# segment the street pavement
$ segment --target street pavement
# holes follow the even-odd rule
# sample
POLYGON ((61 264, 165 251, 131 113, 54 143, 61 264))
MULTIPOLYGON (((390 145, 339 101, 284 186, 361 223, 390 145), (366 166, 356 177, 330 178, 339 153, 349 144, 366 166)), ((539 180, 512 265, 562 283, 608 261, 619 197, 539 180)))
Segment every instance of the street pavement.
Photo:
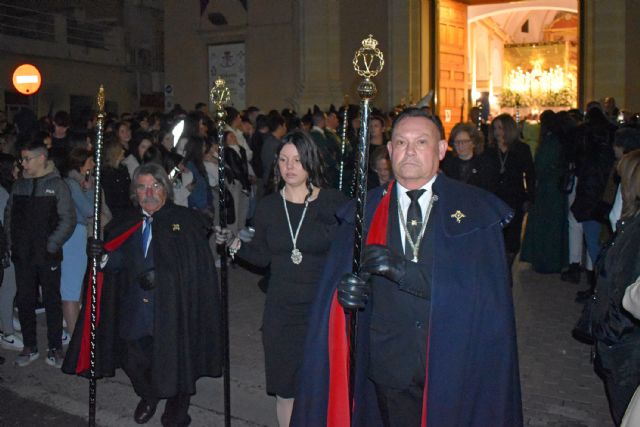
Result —
MULTIPOLYGON (((596 376, 589 361, 590 347, 573 340, 570 332, 582 308, 572 300, 580 286, 560 282, 557 275, 542 275, 532 272, 525 263, 515 266, 514 297, 516 311, 525 425, 575 427, 580 426, 607 427, 611 425, 602 383, 596 376)), ((24 369, 12 366, 16 352, 0 350, 7 361, 0 369, 3 379, 0 383, 0 426, 68 426, 85 425, 88 411, 88 380, 67 375, 44 364, 46 337, 44 314, 39 316, 40 359, 24 369)), ((231 413, 233 426, 277 426, 274 398, 265 394, 264 369, 260 329, 264 297, 256 284, 259 277, 238 266, 229 270, 230 290, 231 413)), ((126 376, 119 371, 115 378, 98 380, 96 421, 99 426, 137 426, 131 417, 138 400, 126 376)), ((222 379, 203 378, 199 381, 197 393, 192 400, 190 411, 194 426, 223 426, 222 379)), ((151 427, 160 426, 161 403, 155 416, 147 425, 151 427)))

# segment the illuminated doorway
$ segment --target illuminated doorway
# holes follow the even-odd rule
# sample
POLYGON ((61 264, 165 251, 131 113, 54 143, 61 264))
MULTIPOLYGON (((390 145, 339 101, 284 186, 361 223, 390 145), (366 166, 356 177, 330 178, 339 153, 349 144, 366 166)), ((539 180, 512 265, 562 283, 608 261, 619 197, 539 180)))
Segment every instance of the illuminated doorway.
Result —
POLYGON ((545 109, 559 110, 577 107, 579 94, 580 32, 579 0, 536 0, 509 2, 490 0, 436 0, 436 12, 431 22, 436 24, 435 62, 436 88, 435 107, 443 122, 447 134, 457 122, 466 121, 469 109, 480 104, 485 118, 504 112, 524 117, 533 117, 545 109))

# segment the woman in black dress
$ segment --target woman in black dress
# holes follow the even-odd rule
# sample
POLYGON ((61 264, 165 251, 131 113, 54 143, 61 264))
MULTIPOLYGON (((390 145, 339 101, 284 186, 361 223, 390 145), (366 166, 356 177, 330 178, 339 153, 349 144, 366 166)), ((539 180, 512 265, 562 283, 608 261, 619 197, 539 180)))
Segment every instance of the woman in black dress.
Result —
POLYGON ((490 142, 487 152, 487 156, 491 156, 498 161, 498 180, 495 194, 511 207, 514 211, 514 216, 511 222, 504 229, 505 247, 509 264, 511 266, 520 248, 522 227, 524 215, 534 200, 536 178, 532 154, 529 146, 520 140, 520 133, 514 119, 509 114, 501 114, 492 121, 490 131, 490 142))
POLYGON ((274 166, 274 174, 278 183, 278 191, 264 197, 258 204, 255 219, 255 236, 251 242, 245 244, 235 237, 229 244, 230 253, 260 267, 270 266, 271 272, 266 298, 262 329, 265 360, 267 393, 275 395, 278 420, 281 427, 288 426, 291 415, 298 372, 302 359, 310 305, 316 290, 316 283, 321 275, 328 251, 338 225, 335 213, 337 209, 347 198, 338 190, 326 188, 320 156, 314 143, 307 134, 297 131, 286 135, 277 151, 277 162, 274 166))

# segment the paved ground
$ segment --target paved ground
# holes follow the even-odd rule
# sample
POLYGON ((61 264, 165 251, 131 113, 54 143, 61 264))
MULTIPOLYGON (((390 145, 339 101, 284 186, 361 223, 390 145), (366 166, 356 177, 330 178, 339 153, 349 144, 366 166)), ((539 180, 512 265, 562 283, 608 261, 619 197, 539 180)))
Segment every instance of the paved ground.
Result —
MULTIPOLYGON (((518 327, 521 374, 526 426, 582 426, 611 427, 603 389, 589 362, 589 347, 574 341, 569 334, 581 308, 572 301, 578 287, 558 281, 557 275, 538 275, 527 269, 526 265, 521 264, 516 269, 514 291, 518 327)), ((232 402, 232 426, 276 426, 274 400, 265 394, 262 351, 259 332, 264 296, 255 285, 258 277, 239 268, 230 270, 230 290, 232 402)), ((0 426, 68 426, 85 425, 81 418, 87 415, 88 382, 84 379, 65 375, 44 364, 43 357, 27 368, 17 369, 10 364, 16 353, 0 350, 7 361, 0 369, 4 381, 0 383, 0 426)), ((98 381, 98 426, 136 426, 131 417, 137 400, 126 377, 119 373, 115 378, 98 381)), ((223 426, 222 380, 218 379, 203 379, 198 384, 198 394, 193 398, 190 412, 194 426, 223 426)), ((44 339, 44 316, 40 315, 40 340, 44 339)), ((159 413, 147 425, 155 427, 160 426, 159 413)), ((41 350, 47 345, 41 341, 41 350)))

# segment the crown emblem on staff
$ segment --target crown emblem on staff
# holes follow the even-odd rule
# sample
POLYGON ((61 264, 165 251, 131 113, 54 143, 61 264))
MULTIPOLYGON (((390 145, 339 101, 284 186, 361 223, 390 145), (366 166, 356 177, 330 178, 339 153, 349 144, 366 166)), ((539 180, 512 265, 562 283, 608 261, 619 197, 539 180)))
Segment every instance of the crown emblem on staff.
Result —
POLYGON ((371 34, 361 42, 362 46, 356 52, 352 61, 354 69, 359 76, 369 79, 380 73, 384 65, 384 60, 383 53, 377 48, 378 42, 371 34))
POLYGON ((224 104, 228 103, 230 99, 230 92, 222 78, 218 77, 215 81, 215 83, 210 92, 210 99, 212 103, 216 106, 216 109, 220 110, 224 104))

